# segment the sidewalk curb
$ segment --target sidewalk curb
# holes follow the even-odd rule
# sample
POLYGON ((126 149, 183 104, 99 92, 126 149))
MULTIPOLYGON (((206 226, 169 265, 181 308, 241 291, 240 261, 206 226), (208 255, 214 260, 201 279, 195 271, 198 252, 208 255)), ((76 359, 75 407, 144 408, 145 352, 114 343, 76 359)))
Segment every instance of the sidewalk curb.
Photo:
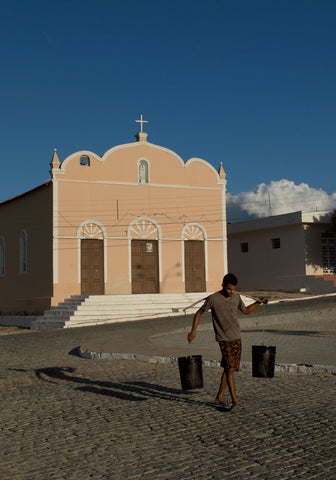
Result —
MULTIPOLYGON (((178 364, 178 357, 149 356, 151 355, 124 353, 106 353, 92 352, 79 348, 79 356, 84 359, 113 360, 136 360, 154 364, 178 364)), ((309 374, 307 375, 322 373, 336 375, 336 366, 326 365, 287 364, 283 362, 279 364, 275 364, 275 372, 288 373, 294 373, 309 374)), ((220 367, 220 360, 202 360, 203 366, 220 367)), ((240 367, 242 369, 252 369, 252 362, 241 362, 240 367)))

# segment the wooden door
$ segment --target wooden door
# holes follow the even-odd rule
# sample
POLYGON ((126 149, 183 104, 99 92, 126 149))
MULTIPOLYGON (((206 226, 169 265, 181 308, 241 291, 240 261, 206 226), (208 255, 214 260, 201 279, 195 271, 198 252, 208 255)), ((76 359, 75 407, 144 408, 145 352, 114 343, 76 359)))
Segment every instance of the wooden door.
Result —
POLYGON ((188 240, 184 242, 185 262, 185 288, 186 292, 202 292, 206 291, 205 272, 204 242, 197 240, 188 240))
POLYGON ((159 277, 158 254, 158 244, 157 240, 132 240, 131 244, 132 272, 132 293, 136 294, 153 293, 159 293, 159 277))
POLYGON ((104 251, 103 240, 95 239, 81 239, 81 295, 104 295, 104 251))

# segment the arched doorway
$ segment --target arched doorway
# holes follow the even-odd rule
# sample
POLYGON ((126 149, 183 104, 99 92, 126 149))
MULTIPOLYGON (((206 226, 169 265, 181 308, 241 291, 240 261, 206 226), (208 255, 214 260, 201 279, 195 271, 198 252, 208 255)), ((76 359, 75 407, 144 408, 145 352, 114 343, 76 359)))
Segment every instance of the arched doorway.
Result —
POLYGON ((83 295, 104 295, 104 236, 102 228, 95 223, 90 222, 82 225, 79 230, 80 242, 80 271, 81 293, 83 295))
POLYGON ((131 272, 132 294, 160 293, 159 264, 159 230, 157 225, 151 219, 143 218, 132 222, 128 230, 128 234, 130 242, 131 256, 131 272))
POLYGON ((190 224, 185 226, 182 233, 184 242, 183 241, 184 251, 184 269, 185 291, 188 292, 202 292, 206 291, 206 258, 204 232, 197 224, 190 224))

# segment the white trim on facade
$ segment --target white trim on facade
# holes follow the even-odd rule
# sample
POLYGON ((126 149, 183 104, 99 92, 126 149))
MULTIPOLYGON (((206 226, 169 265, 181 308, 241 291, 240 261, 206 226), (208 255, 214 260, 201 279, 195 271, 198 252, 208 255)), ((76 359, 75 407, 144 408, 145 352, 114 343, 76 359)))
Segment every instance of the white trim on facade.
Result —
MULTIPOLYGON (((169 241, 180 242, 182 238, 162 237, 161 240, 163 242, 169 241)), ((127 241, 129 239, 126 237, 117 237, 105 236, 106 240, 123 240, 127 241)), ((78 237, 76 236, 58 236, 58 239, 70 239, 68 240, 74 239, 78 239, 78 237)), ((222 238, 207 238, 207 242, 222 242, 222 238)))
POLYGON ((53 198, 53 284, 58 284, 59 270, 58 272, 59 264, 58 240, 59 237, 58 234, 58 181, 55 179, 52 180, 53 198))
MULTIPOLYGON (((84 180, 65 179, 61 178, 63 179, 58 179, 59 182, 87 183, 91 184, 94 183, 98 184, 115 185, 139 186, 139 182, 123 182, 99 180, 94 181, 84 180)), ((222 191, 224 187, 210 187, 182 185, 168 184, 157 184, 151 183, 150 186, 152 187, 173 188, 181 188, 199 190, 209 190, 222 191)), ((143 185, 148 185, 150 184, 140 184, 143 185)))
POLYGON ((227 226, 226 205, 226 189, 224 186, 222 193, 222 222, 223 240, 222 238, 223 244, 223 269, 224 275, 229 272, 228 271, 228 267, 227 248, 227 226))
POLYGON ((186 167, 187 167, 193 163, 195 163, 197 162, 202 164, 208 167, 215 175, 217 179, 217 184, 223 184, 223 180, 220 177, 216 169, 210 164, 206 161, 202 159, 198 158, 194 157, 196 158, 191 158, 186 161, 185 166, 186 167))

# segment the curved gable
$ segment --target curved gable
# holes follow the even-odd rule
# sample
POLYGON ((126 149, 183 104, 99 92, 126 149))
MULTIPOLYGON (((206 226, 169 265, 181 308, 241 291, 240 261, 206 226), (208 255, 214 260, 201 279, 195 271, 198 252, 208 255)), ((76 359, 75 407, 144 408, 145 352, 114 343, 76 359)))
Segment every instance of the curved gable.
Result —
POLYGON ((60 173, 64 174, 68 174, 74 170, 76 171, 77 167, 81 167, 80 162, 80 157, 88 157, 91 161, 90 166, 94 166, 95 164, 103 161, 103 159, 93 152, 84 150, 86 151, 79 151, 72 154, 65 159, 63 161, 60 166, 60 173))
POLYGON ((138 183, 138 166, 141 159, 147 160, 150 166, 150 183, 167 185, 212 186, 223 183, 215 168, 205 160, 198 158, 191 158, 185 162, 177 153, 167 148, 146 142, 136 142, 117 146, 110 149, 101 157, 90 151, 82 151, 76 152, 66 158, 60 166, 59 173, 69 180, 102 181, 121 183, 138 183), (87 165, 80 161, 81 157, 90 159, 87 165))

